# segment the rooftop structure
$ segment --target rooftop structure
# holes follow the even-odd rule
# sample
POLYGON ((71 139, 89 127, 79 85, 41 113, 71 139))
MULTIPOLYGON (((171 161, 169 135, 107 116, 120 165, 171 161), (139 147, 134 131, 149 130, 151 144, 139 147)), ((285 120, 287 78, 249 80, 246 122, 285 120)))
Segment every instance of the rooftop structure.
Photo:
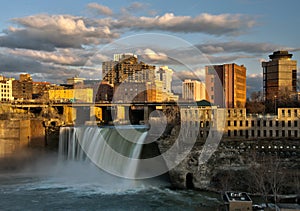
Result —
POLYGON ((248 194, 243 192, 226 192, 223 198, 224 198, 225 203, 228 205, 229 211, 233 211, 237 210, 242 211, 247 211, 252 210, 252 201, 248 194))

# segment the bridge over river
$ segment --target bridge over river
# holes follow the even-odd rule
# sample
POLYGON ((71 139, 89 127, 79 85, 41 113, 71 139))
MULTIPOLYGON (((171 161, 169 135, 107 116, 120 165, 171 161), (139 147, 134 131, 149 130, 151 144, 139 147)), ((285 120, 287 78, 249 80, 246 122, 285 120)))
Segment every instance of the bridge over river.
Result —
POLYGON ((10 104, 12 111, 19 109, 25 110, 37 114, 43 110, 45 111, 53 109, 57 111, 62 116, 66 123, 72 124, 83 124, 87 121, 99 121, 105 124, 109 124, 111 121, 118 122, 129 122, 132 124, 138 124, 142 122, 147 122, 151 113, 156 110, 163 110, 169 107, 176 106, 177 102, 165 102, 161 103, 149 102, 133 102, 129 103, 119 102, 98 102, 94 103, 78 102, 46 102, 24 101, 14 102, 10 104))

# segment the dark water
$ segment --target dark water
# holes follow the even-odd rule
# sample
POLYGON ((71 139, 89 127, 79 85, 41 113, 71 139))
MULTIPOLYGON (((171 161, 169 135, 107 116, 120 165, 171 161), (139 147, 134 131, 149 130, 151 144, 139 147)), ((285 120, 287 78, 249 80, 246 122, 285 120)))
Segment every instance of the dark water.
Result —
POLYGON ((0 210, 216 210, 221 203, 218 194, 188 190, 171 190, 169 182, 162 178, 158 178, 144 181, 124 180, 105 173, 89 163, 72 161, 58 162, 51 159, 47 161, 41 161, 33 166, 27 167, 21 171, 12 173, 9 172, 1 173, 0 178, 0 210))

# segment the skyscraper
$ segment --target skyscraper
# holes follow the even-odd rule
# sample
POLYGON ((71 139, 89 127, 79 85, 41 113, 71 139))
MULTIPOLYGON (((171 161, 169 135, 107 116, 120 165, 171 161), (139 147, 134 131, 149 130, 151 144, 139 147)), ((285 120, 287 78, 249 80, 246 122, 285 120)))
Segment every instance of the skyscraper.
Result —
POLYGON ((196 101, 205 100, 206 98, 206 93, 205 84, 199 81, 195 80, 186 80, 183 82, 182 89, 182 96, 184 100, 189 100, 196 101))
POLYGON ((288 51, 277 51, 270 55, 269 54, 270 61, 266 62, 262 62, 263 71, 264 89, 264 96, 266 101, 272 101, 283 93, 282 92, 288 90, 291 94, 296 93, 297 73, 297 61, 291 59, 293 55, 288 53, 288 51))
POLYGON ((246 99, 246 67, 243 65, 240 66, 233 63, 231 64, 216 65, 210 66, 206 66, 206 81, 207 99, 212 103, 221 107, 233 108, 240 107, 245 107, 246 99))
POLYGON ((157 72, 158 77, 158 81, 159 80, 163 82, 163 91, 169 93, 173 92, 172 91, 172 82, 173 70, 171 69, 167 66, 161 66, 157 72))

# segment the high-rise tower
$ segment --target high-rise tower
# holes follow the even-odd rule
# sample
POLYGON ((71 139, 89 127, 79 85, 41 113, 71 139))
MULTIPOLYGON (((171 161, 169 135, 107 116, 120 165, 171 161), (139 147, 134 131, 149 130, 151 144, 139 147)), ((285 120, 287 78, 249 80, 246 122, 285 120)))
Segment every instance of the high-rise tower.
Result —
POLYGON ((241 107, 245 107, 246 99, 246 68, 244 65, 238 66, 240 65, 234 64, 226 64, 220 65, 206 66, 206 81, 207 99, 214 104, 223 107, 232 108, 241 107))
POLYGON ((266 101, 271 101, 276 100, 276 98, 283 93, 279 93, 287 90, 292 93, 296 93, 297 75, 297 61, 291 59, 293 55, 287 52, 289 51, 277 51, 270 55, 269 54, 270 61, 266 62, 262 62, 263 71, 264 95, 266 101))

